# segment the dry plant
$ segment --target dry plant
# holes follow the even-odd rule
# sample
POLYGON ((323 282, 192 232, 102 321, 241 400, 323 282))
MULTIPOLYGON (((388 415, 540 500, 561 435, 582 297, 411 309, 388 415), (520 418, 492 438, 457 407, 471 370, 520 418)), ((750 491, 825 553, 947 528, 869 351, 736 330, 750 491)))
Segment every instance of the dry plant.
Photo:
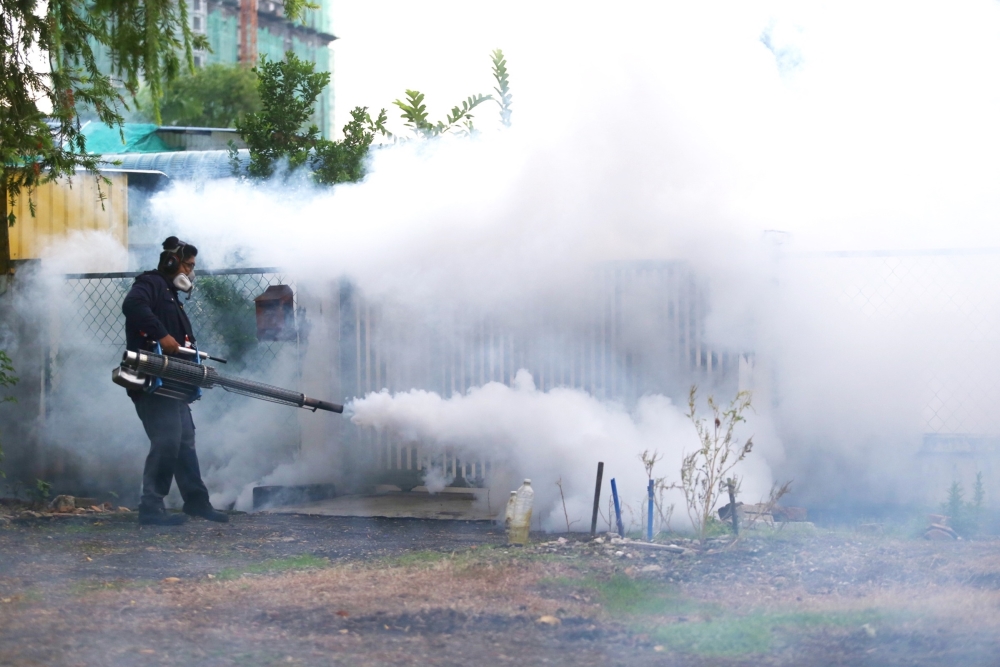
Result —
MULTIPOLYGON (((635 513, 632 507, 624 501, 621 501, 622 518, 626 536, 633 531, 636 525, 635 513), (627 522, 625 517, 626 511, 628 515, 627 522)), ((641 531, 642 527, 641 522, 637 527, 641 531)))
POLYGON ((579 521, 570 521, 568 515, 567 507, 566 506, 562 482, 561 475, 555 483, 559 490, 563 510, 565 519, 567 532, 571 532, 571 526, 579 521))
POLYGON ((762 501, 758 505, 758 511, 752 514, 747 514, 746 525, 747 529, 752 529, 760 518, 764 516, 772 515, 774 509, 780 499, 790 492, 792 481, 788 481, 781 485, 776 482, 772 485, 767 501, 762 501))
POLYGON ((654 481, 654 510, 659 519, 659 526, 656 533, 665 532, 671 532, 671 520, 674 509, 674 504, 666 505, 664 496, 667 490, 679 488, 676 483, 667 484, 666 477, 653 477, 655 466, 664 456, 656 450, 645 450, 639 457, 643 464, 648 479, 654 481))
POLYGON ((743 413, 752 407, 750 391, 740 391, 724 410, 710 395, 707 402, 711 414, 709 419, 698 417, 696 409, 697 386, 691 386, 688 403, 688 416, 695 426, 701 447, 683 458, 681 472, 681 487, 684 492, 688 515, 700 540, 704 540, 708 526, 719 498, 726 487, 727 479, 731 477, 738 487, 738 478, 730 475, 732 469, 750 453, 753 445, 752 436, 740 445, 734 438, 735 427, 745 420, 743 413))

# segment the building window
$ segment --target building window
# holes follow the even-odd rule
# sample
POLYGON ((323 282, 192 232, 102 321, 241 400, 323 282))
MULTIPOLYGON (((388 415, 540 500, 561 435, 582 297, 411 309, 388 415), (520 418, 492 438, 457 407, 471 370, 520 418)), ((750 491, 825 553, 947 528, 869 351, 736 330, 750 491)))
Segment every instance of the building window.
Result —
POLYGON ((200 11, 201 9, 201 0, 193 0, 193 10, 196 11, 200 11))
POLYGON ((200 16, 193 16, 193 30, 198 31, 202 30, 202 20, 200 16))
POLYGON ((201 56, 197 55, 193 57, 194 65, 199 68, 203 66, 203 60, 201 56))

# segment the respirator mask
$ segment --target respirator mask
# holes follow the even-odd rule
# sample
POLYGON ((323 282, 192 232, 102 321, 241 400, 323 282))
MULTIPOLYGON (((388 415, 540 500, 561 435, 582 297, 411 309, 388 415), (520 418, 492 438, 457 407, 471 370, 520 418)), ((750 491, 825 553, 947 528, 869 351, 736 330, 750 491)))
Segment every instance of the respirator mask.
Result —
POLYGON ((178 273, 173 280, 173 284, 178 290, 190 295, 194 286, 194 271, 193 269, 189 275, 184 273, 183 271, 178 273))

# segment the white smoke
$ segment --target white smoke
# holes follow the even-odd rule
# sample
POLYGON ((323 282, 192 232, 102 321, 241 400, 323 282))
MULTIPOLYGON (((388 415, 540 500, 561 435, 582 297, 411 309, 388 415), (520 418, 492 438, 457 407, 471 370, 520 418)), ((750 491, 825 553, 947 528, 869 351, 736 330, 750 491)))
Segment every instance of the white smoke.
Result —
MULTIPOLYGON (((397 3, 389 11, 407 30, 393 31, 374 23, 362 40, 359 17, 345 21, 338 73, 340 107, 386 105, 408 86, 428 91, 433 116, 470 91, 489 89, 487 52, 499 44, 507 53, 514 92, 514 128, 498 133, 486 107, 477 116, 479 138, 382 147, 375 152, 366 182, 319 191, 295 182, 252 186, 225 181, 176 186, 153 201, 162 229, 200 246, 200 265, 278 265, 315 284, 347 277, 365 294, 436 318, 442 309, 465 317, 531 321, 540 314, 525 308, 567 308, 585 298, 587 270, 603 262, 644 259, 682 259, 710 285, 709 343, 756 354, 761 431, 776 432, 753 458, 802 490, 851 492, 867 472, 886 496, 918 487, 900 462, 912 460, 919 437, 919 373, 950 306, 892 322, 861 317, 837 299, 814 289, 823 270, 787 270, 761 241, 763 229, 791 231, 790 250, 998 246, 1000 126, 994 121, 1000 111, 1000 6, 985 0, 968 0, 941 7, 908 3, 623 3, 599 11, 580 3, 510 3, 496 20, 438 21, 442 13, 397 3), (387 59, 359 57, 386 52, 387 59)), ((642 474, 635 454, 648 444, 675 457, 663 470, 675 470, 686 427, 662 398, 649 398, 631 413, 572 391, 503 390, 488 384, 468 396, 397 395, 398 404, 440 401, 442 417, 513 403, 530 412, 539 404, 538 431, 512 431, 516 411, 477 424, 463 447, 509 442, 521 462, 544 461, 542 476, 570 478, 578 515, 594 461, 624 442, 621 477, 642 474), (563 474, 581 423, 601 423, 608 433, 577 472, 563 474), (563 438, 540 436, 558 424, 568 431, 563 438), (577 416, 571 423, 556 418, 560 408, 577 416)), ((214 491, 230 500, 270 466, 284 483, 315 478, 336 465, 336 456, 310 450, 297 464, 284 465, 269 454, 214 469, 214 491)), ((984 330, 998 331, 995 281, 964 290, 983 311, 984 330)), ((238 436, 223 451, 268 451, 255 432, 232 423, 238 436)), ((416 413, 391 424, 397 432, 416 428, 426 420, 416 413)), ((993 356, 979 355, 988 374, 1000 371, 993 356)), ((425 428, 429 441, 459 436, 425 428)), ((653 326, 633 344, 655 343, 653 326)), ((215 448, 198 432, 203 454, 215 448)))
MULTIPOLYGON (((531 478, 535 489, 535 511, 545 529, 566 530, 566 522, 556 481, 561 479, 569 521, 575 530, 589 529, 597 462, 605 462, 605 476, 614 478, 636 524, 645 498, 647 480, 641 459, 643 451, 662 456, 652 474, 666 477, 667 484, 677 483, 682 457, 700 446, 691 422, 667 397, 656 395, 644 396, 631 412, 618 403, 600 401, 583 391, 560 387, 544 392, 537 389, 529 372, 521 369, 510 387, 496 381, 449 398, 418 389, 394 394, 381 391, 353 401, 346 407, 354 424, 392 433, 400 442, 418 444, 424 453, 437 453, 449 447, 460 459, 465 452, 476 458, 487 458, 502 471, 492 482, 492 495, 501 499, 525 477, 531 478)), ((745 476, 744 490, 748 497, 766 495, 771 479, 763 458, 749 458, 739 471, 745 476)), ((673 527, 687 526, 679 491, 667 496, 667 503, 678 503, 678 517, 673 527)), ((757 441, 764 450, 774 447, 765 435, 757 441)))

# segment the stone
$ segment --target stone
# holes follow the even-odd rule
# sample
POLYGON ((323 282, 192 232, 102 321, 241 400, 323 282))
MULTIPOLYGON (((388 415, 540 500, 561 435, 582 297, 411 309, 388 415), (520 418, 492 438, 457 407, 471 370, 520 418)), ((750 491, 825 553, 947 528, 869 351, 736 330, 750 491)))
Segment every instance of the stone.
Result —
POLYGON ((162 580, 162 583, 169 584, 174 584, 178 583, 182 580, 181 579, 177 577, 167 577, 162 580))
POLYGON ((662 572, 663 568, 659 565, 655 564, 647 565, 638 570, 643 573, 653 573, 662 572))
POLYGON ((636 541, 624 538, 612 543, 627 545, 634 548, 668 552, 678 554, 683 553, 685 549, 679 546, 671 544, 663 544, 651 542, 636 541))
POLYGON ((559 545, 565 545, 568 541, 567 539, 563 537, 559 537, 556 541, 559 545))
POLYGON ((538 618, 536 622, 540 624, 549 626, 554 627, 561 625, 561 620, 554 616, 548 615, 544 615, 538 618))
POLYGON ((50 502, 49 506, 52 511, 59 513, 64 513, 71 512, 76 508, 75 497, 68 495, 58 495, 50 502))

